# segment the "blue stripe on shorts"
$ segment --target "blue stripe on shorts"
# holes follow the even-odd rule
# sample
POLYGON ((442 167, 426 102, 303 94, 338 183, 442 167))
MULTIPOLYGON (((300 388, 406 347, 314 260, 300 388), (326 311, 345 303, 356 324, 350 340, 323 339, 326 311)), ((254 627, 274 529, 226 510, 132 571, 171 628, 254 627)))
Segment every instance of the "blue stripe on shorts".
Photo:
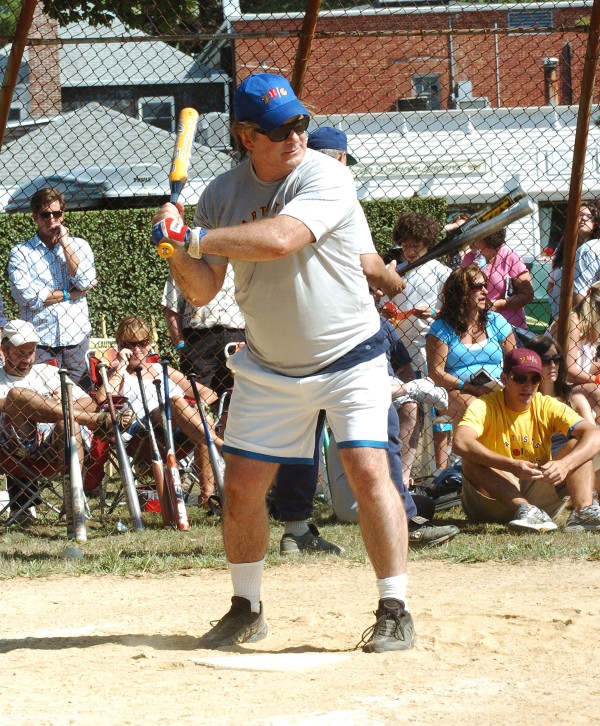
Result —
POLYGON ((349 440, 351 441, 338 442, 337 445, 338 449, 349 448, 356 448, 363 447, 384 449, 388 449, 388 441, 360 440, 349 440))
POLYGON ((236 455, 242 457, 262 461, 283 464, 312 465, 314 462, 312 458, 288 457, 280 457, 263 454, 234 447, 224 444, 222 447, 222 452, 236 455))

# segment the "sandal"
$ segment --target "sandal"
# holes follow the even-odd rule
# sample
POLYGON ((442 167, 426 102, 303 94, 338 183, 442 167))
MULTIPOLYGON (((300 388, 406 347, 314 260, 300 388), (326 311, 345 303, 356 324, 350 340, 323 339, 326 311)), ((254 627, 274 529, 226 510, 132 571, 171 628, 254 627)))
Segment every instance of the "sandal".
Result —
MULTIPOLYGON (((113 425, 109 411, 102 411, 97 420, 97 427, 94 432, 101 441, 111 441, 114 437, 113 425)), ((134 412, 130 409, 119 411, 116 412, 116 417, 120 432, 124 432, 134 423, 136 416, 134 412)))

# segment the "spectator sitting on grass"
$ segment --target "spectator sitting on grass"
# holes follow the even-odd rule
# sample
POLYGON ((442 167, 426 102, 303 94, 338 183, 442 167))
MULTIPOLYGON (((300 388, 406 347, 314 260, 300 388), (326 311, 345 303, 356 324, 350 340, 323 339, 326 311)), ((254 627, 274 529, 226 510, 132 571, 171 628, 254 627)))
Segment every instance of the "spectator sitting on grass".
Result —
POLYGON ((543 373, 541 357, 532 350, 518 347, 506 355, 501 378, 504 388, 473 401, 456 429, 453 445, 454 452, 462 457, 463 471, 462 504, 467 517, 473 521, 507 523, 510 530, 522 532, 546 532, 558 529, 552 519, 561 511, 565 494, 570 496, 573 508, 565 526, 565 531, 600 531, 600 507, 594 493, 594 483, 590 467, 583 466, 600 452, 600 431, 565 404, 550 396, 544 396, 538 391, 543 373), (570 438, 552 460, 551 441, 554 433, 562 433, 570 438))

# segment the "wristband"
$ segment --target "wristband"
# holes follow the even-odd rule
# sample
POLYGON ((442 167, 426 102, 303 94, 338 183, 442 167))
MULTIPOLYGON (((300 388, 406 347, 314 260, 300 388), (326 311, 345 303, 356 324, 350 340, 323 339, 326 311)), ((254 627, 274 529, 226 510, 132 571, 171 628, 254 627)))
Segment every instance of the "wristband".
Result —
POLYGON ((177 343, 175 346, 175 350, 180 350, 184 348, 185 346, 185 342, 182 341, 182 342, 177 343))
POLYGON ((201 247, 201 241, 206 234, 206 230, 200 227, 195 227, 190 229, 189 239, 186 242, 186 251, 190 257, 197 259, 201 259, 202 255, 201 247))
POLYGON ((594 381, 596 384, 600 385, 600 374, 599 374, 595 376, 594 381))
POLYGON ((457 386, 457 390, 461 391, 463 389, 464 383, 462 380, 459 380, 457 386))
POLYGON ((70 300, 70 296, 68 291, 65 288, 63 291, 62 289, 63 298, 65 302, 70 300))
POLYGON ((435 317, 436 313, 435 309, 432 306, 431 311, 431 316, 432 318, 435 317))

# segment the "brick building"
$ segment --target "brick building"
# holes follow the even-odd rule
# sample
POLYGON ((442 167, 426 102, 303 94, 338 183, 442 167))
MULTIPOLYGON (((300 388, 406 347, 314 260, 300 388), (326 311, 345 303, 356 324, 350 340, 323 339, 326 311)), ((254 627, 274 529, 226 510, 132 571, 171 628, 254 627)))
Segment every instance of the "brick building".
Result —
MULTIPOLYGON (((413 3, 398 7, 366 7, 320 13, 306 75, 303 98, 315 113, 325 114, 483 107, 540 106, 551 100, 558 104, 577 104, 587 38, 584 28, 591 12, 591 0, 577 2, 472 5, 465 3, 417 6, 413 3), (353 36, 322 38, 319 33, 353 33, 353 36), (531 32, 523 33, 519 28, 531 28, 531 32)), ((246 15, 231 19, 234 33, 273 33, 269 38, 236 39, 234 58, 237 83, 252 72, 278 72, 291 77, 303 14, 246 15)))

